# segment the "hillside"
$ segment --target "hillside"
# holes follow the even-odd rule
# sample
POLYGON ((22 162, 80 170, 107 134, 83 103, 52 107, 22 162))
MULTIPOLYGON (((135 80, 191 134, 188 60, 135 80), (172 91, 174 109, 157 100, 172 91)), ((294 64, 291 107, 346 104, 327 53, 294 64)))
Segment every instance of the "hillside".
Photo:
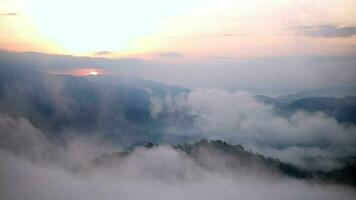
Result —
MULTIPOLYGON (((277 174, 295 179, 301 179, 316 182, 322 181, 331 184, 342 184, 356 187, 356 159, 353 157, 345 158, 343 159, 344 165, 342 168, 329 171, 318 171, 302 169, 290 164, 284 163, 276 159, 264 156, 247 150, 243 147, 239 145, 235 145, 219 140, 214 140, 210 141, 206 140, 202 140, 195 143, 189 144, 184 144, 173 146, 173 148, 183 153, 195 161, 198 165, 207 170, 216 171, 223 173, 233 172, 234 173, 257 173, 263 176, 270 173, 277 174)), ((105 154, 93 160, 93 163, 98 166, 107 166, 120 164, 136 150, 131 148, 130 150, 109 154, 105 154)), ((152 149, 160 147, 161 146, 149 143, 144 146, 148 151, 152 149)))
MULTIPOLYGON (((153 119, 150 112, 150 100, 152 97, 159 98, 163 98, 168 94, 176 94, 186 91, 186 89, 143 80, 137 78, 130 82, 123 80, 126 84, 112 85, 89 80, 87 78, 64 75, 57 75, 45 73, 22 65, 9 67, 3 63, 0 66, 0 112, 16 118, 22 117, 27 119, 36 127, 46 132, 50 132, 49 137, 60 137, 65 133, 86 134, 101 133, 102 137, 107 137, 113 141, 125 145, 129 145, 134 143, 151 142, 158 141, 162 134, 160 130, 169 125, 170 121, 162 119, 153 119), (151 89, 154 93, 147 90, 151 89)), ((123 77, 116 77, 118 82, 123 77)), ((170 117, 168 112, 166 118, 170 117)))
POLYGON ((331 117, 335 118, 338 122, 356 124, 356 97, 352 96, 347 96, 342 98, 328 97, 311 97, 298 99, 290 102, 287 101, 283 98, 274 98, 260 95, 255 97, 258 100, 268 105, 272 105, 276 108, 276 112, 283 116, 287 116, 292 114, 298 111, 303 111, 313 113, 318 112, 322 112, 331 117))

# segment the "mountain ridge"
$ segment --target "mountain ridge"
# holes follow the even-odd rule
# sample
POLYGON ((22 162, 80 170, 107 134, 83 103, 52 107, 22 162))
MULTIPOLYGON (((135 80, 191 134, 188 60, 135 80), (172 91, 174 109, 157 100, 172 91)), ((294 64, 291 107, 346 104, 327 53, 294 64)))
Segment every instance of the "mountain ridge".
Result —
MULTIPOLYGON (((295 179, 305 180, 315 182, 320 182, 320 181, 331 184, 341 184, 350 186, 356 188, 356 157, 343 158, 344 166, 338 169, 328 171, 312 170, 303 169, 293 165, 282 162, 277 159, 247 150, 242 145, 228 143, 221 140, 201 140, 194 143, 186 143, 170 147, 183 153, 196 162, 200 166, 208 170, 219 171, 226 169, 231 170, 232 172, 236 171, 250 173, 258 173, 261 171, 277 174, 295 179)), ((146 145, 133 148, 124 151, 111 153, 112 154, 104 154, 91 161, 97 166, 114 165, 119 164, 133 153, 138 148, 143 148, 148 151, 162 146, 158 144, 148 143, 146 145)))

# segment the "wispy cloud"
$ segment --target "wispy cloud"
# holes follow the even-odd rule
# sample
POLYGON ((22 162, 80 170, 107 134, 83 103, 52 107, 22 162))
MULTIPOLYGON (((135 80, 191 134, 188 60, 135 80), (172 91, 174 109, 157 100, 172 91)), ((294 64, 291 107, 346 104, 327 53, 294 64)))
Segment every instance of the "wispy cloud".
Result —
POLYGON ((336 25, 330 24, 324 24, 326 25, 312 26, 301 26, 296 28, 296 32, 310 37, 323 38, 335 38, 339 37, 342 38, 350 37, 354 35, 356 35, 356 27, 354 26, 347 26, 341 27, 336 25))
POLYGON ((98 56, 106 56, 111 55, 114 53, 110 51, 97 51, 99 52, 94 52, 93 55, 98 56))
POLYGON ((248 35, 247 34, 243 34, 231 33, 227 33, 223 34, 223 37, 247 37, 248 35))
POLYGON ((210 59, 217 60, 232 60, 233 58, 232 57, 224 56, 214 56, 210 57, 210 59))
POLYGON ((20 14, 13 12, 8 12, 10 13, 6 13, 0 14, 0 16, 16 16, 20 14))
POLYGON ((184 54, 177 52, 160 52, 162 53, 158 53, 157 56, 165 59, 175 59, 184 57, 184 54))

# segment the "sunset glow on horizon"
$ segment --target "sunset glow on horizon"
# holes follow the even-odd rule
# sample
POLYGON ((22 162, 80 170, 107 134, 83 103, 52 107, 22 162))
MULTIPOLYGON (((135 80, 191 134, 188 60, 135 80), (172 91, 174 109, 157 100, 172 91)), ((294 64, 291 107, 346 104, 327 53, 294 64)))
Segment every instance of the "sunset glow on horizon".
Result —
POLYGON ((120 1, 110 0, 97 1, 71 0, 54 1, 34 0, 2 0, 0 4, 1 21, 0 26, 0 43, 1 49, 13 51, 33 51, 58 54, 67 54, 79 56, 111 57, 131 57, 146 58, 156 54, 158 59, 176 59, 178 54, 180 60, 203 59, 213 57, 253 57, 301 55, 356 55, 355 45, 356 41, 353 30, 356 25, 356 2, 352 0, 333 1, 329 0, 303 1, 297 1, 287 0, 283 1, 267 0, 236 1, 230 0, 210 0, 206 1, 200 0, 191 1, 187 0, 120 1))
POLYGON ((75 76, 94 76, 101 75, 105 74, 104 70, 95 68, 82 68, 74 70, 73 70, 65 74, 67 74, 75 76))
POLYGON ((97 71, 91 71, 90 70, 89 75, 91 75, 95 76, 99 74, 97 71))

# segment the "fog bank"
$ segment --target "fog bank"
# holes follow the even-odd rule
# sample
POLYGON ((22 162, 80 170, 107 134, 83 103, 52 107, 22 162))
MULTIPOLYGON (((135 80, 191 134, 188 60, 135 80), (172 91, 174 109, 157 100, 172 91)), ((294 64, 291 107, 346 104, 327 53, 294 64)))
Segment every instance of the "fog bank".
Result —
POLYGON ((171 112, 184 112, 195 116, 194 121, 194 129, 197 131, 190 131, 185 128, 175 127, 171 127, 166 131, 171 134, 184 135, 193 135, 210 139, 220 139, 234 143, 241 144, 249 149, 260 153, 278 158, 283 161, 295 164, 302 167, 328 170, 340 167, 341 165, 337 160, 337 158, 356 155, 356 127, 352 125, 339 123, 333 118, 328 116, 321 112, 316 113, 296 112, 289 117, 285 117, 277 114, 273 107, 257 101, 251 94, 244 92, 230 92, 219 89, 198 89, 184 95, 173 96, 168 96, 162 100, 155 99, 151 101, 151 112, 154 116, 158 116, 160 112, 166 111, 171 112))
MULTIPOLYGON (((329 185, 323 185, 285 178, 280 175, 252 170, 248 172, 236 170, 232 172, 223 167, 219 170, 210 170, 203 168, 185 154, 168 146, 162 146, 149 149, 143 148, 137 148, 123 160, 119 160, 109 165, 97 165, 92 162, 93 158, 105 152, 110 152, 118 150, 105 143, 73 138, 64 145, 60 144, 54 144, 46 139, 41 131, 35 128, 25 119, 15 119, 2 115, 0 119, 1 129, 0 134, 1 138, 0 155, 0 199, 24 199, 34 200, 45 199, 101 199, 105 200, 118 199, 232 199, 240 198, 245 199, 337 199, 353 199, 356 193, 353 189, 345 187, 329 185)), ((210 162, 219 162, 212 159, 210 162)))

